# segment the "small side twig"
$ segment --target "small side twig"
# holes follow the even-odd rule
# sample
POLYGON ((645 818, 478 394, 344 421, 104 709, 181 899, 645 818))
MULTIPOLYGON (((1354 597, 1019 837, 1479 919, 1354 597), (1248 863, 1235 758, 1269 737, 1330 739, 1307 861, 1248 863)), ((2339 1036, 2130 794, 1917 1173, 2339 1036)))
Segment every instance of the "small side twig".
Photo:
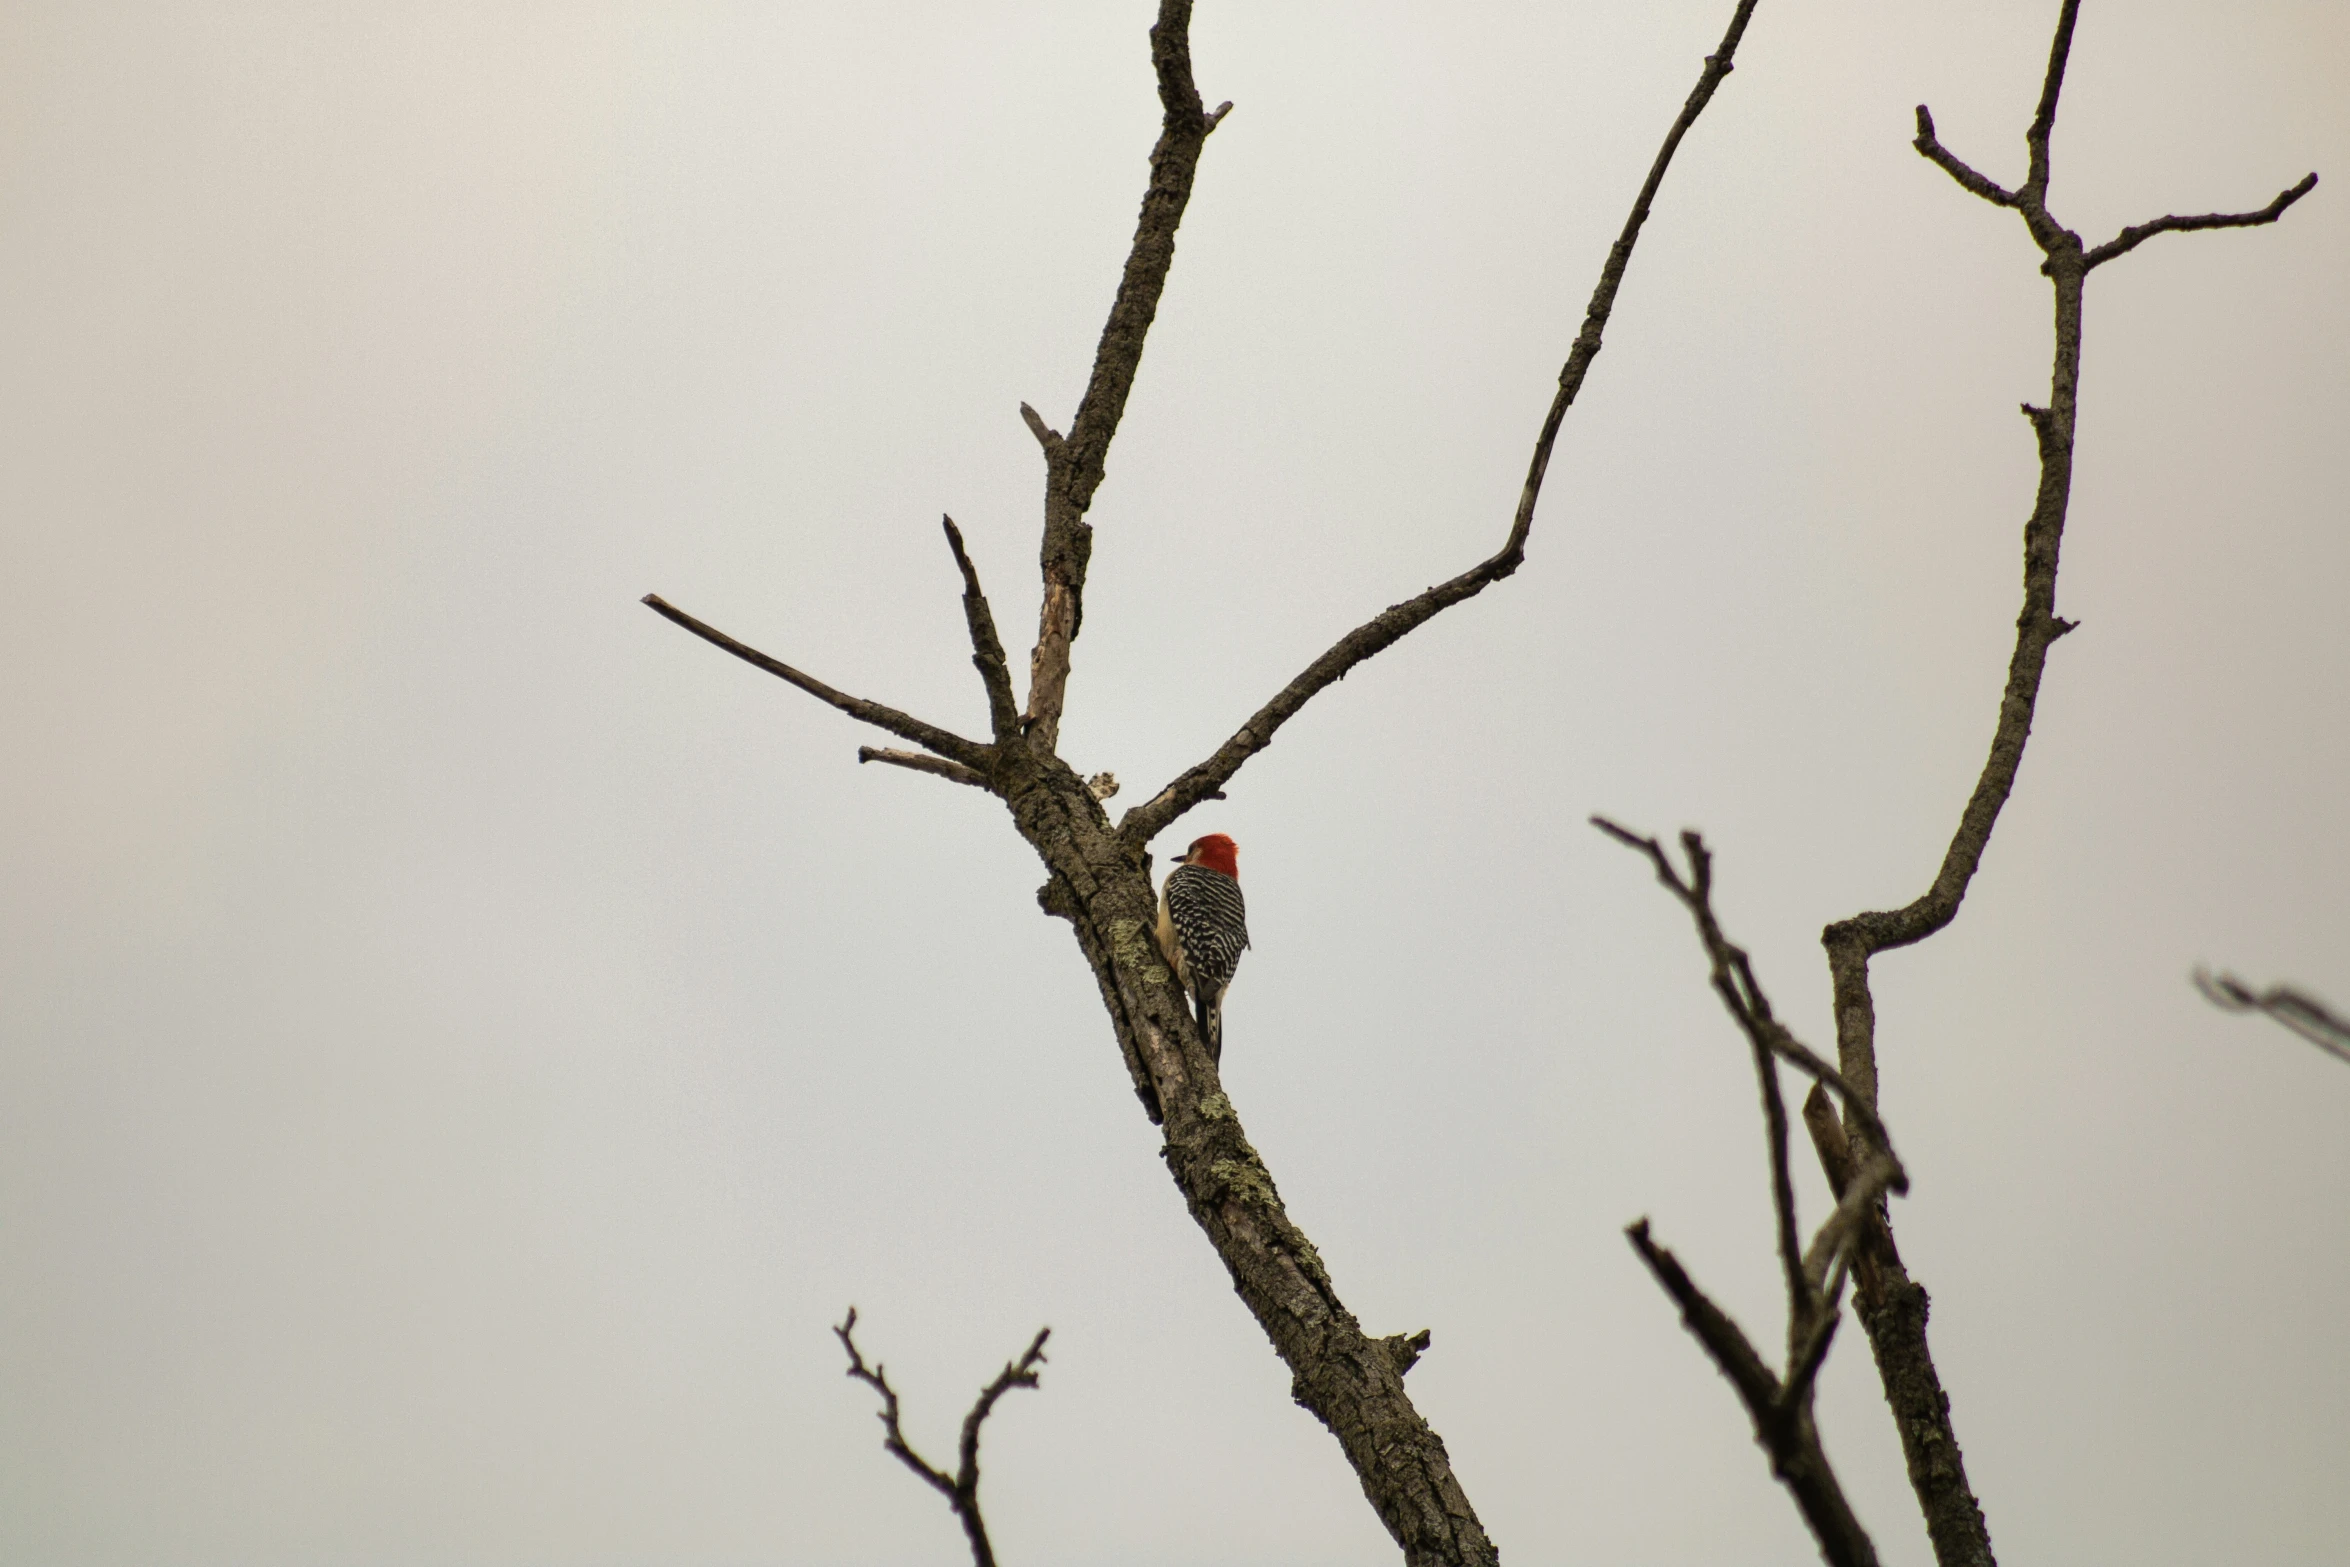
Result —
POLYGON ((1995 205, 2012 208, 2018 205, 2018 196, 1972 168, 1940 144, 1929 107, 1920 103, 1915 109, 1917 133, 1912 143, 1916 150, 1943 169, 1964 188, 1995 205))
POLYGON ((959 783, 986 790, 991 788, 987 776, 976 769, 943 758, 888 748, 860 746, 857 755, 860 763, 878 762, 940 777, 959 783))
POLYGON ((1852 1179, 1851 1150, 1841 1122, 1825 1089, 1815 1081, 1804 1102, 1802 1116, 1832 1194, 1841 1199, 1852 1179))
POLYGON ((2337 1059, 2350 1063, 2350 1021, 2331 1011, 2325 1004, 2305 993, 2280 984, 2258 993, 2234 974, 2212 975, 2208 969, 2198 968, 2192 977, 2197 988, 2211 1004, 2231 1012, 2260 1012, 2337 1059))
POLYGON ((2285 190, 2260 210, 2233 214, 2167 215, 2142 224, 2125 227, 2115 238, 2089 250, 2084 257, 2084 270, 2092 269, 2123 254, 2156 234, 2220 228, 2257 226, 2277 221, 2287 209, 2317 186, 2319 176, 2313 171, 2297 184, 2285 190))
MULTIPOLYGON (((1603 834, 1645 855, 1661 882, 1690 913, 1713 968, 1712 986, 1741 1028, 1778 1057, 1838 1094, 1847 1113, 1890 1154, 1890 1140, 1872 1105, 1831 1065, 1805 1046, 1778 1020, 1753 974, 1748 954, 1725 936, 1711 905, 1710 855, 1700 834, 1684 831, 1681 844, 1691 860, 1691 877, 1685 881, 1657 839, 1638 834, 1602 816, 1589 819, 1603 834)), ((1889 1189, 1899 1193, 1907 1190, 1907 1179, 1897 1168, 1889 1189)))
POLYGON ((1007 657, 978 577, 959 530, 951 516, 941 516, 945 535, 965 586, 964 599, 968 632, 973 646, 973 663, 980 675, 987 696, 993 733, 998 745, 1008 743, 1020 733, 1019 710, 1008 667, 1007 657))
POLYGON ((1018 407, 1025 423, 1049 459, 1057 454, 1063 444, 1064 438, 1061 433, 1051 428, 1037 411, 1029 404, 1024 401, 1018 407))
POLYGON ((1798 1221, 1793 1193, 1788 1145, 1789 1124, 1775 1060, 1766 1043, 1750 1036, 1752 1055, 1762 1095, 1771 1168, 1771 1184, 1777 1244, 1790 1305, 1789 1330, 1791 1351, 1818 1311, 1817 1292, 1803 1256, 1797 1231, 1798 1221))
MULTIPOLYGON (((1791 1370, 1782 1400, 1791 1407, 1806 1407, 1842 1319, 1840 1311, 1830 1310, 1819 1313, 1811 1335, 1791 1356, 1791 1370)), ((1837 1272, 1832 1281, 1840 1299, 1844 1268, 1849 1260, 1840 1256, 1837 1272)))
POLYGON ((852 1305, 844 1322, 833 1329, 848 1357, 847 1375, 876 1389, 884 1403, 878 1417, 885 1428, 884 1448, 945 1497, 964 1528, 977 1567, 994 1567, 995 1559, 978 1502, 980 1429, 999 1399, 1012 1388, 1036 1388, 1039 1384, 1038 1367, 1046 1361, 1042 1351, 1051 1329, 1041 1328, 1024 1353, 988 1384, 964 1419, 960 1435, 957 1473, 951 1477, 925 1460, 906 1442, 901 1428, 899 1398, 886 1379, 885 1367, 878 1363, 868 1366, 853 1339, 858 1314, 852 1305))
POLYGON ((641 602, 665 618, 740 659, 795 686, 852 717, 909 740, 934 753, 974 768, 986 766, 989 748, 887 706, 844 693, 741 642, 667 603, 659 595, 647 594, 641 602))

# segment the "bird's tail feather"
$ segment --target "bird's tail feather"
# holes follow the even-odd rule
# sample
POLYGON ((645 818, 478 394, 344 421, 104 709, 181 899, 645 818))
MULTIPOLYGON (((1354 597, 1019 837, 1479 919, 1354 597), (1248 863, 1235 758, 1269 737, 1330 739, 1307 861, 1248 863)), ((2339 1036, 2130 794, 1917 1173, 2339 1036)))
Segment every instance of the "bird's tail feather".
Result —
POLYGON ((1202 993, 1196 999, 1197 1021, 1202 1040, 1212 1061, 1220 1065, 1221 1043, 1221 1009, 1218 1001, 1202 993))

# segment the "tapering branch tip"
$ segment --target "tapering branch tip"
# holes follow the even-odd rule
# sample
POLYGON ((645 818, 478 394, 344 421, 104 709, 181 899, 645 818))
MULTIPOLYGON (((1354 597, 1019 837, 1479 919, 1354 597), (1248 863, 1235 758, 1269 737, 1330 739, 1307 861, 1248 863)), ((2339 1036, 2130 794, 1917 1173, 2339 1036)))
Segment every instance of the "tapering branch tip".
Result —
POLYGON ((985 765, 990 758, 986 747, 882 704, 844 693, 743 643, 667 603, 656 594, 648 594, 640 601, 667 619, 743 661, 781 679, 858 720, 910 740, 936 754, 975 768, 985 765))

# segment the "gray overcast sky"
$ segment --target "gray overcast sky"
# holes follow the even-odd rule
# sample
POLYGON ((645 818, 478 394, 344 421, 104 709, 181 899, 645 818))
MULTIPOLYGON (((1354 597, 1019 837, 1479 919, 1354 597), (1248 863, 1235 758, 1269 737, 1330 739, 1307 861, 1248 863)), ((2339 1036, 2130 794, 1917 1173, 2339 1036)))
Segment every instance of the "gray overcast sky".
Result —
MULTIPOLYGON (((1009 631, 1032 628, 1040 466, 1016 403, 1068 419, 1125 249, 1155 127, 1144 5, 0 4, 0 707, 13 762, 0 772, 0 1559, 60 1566, 939 1563, 962 1550, 947 1512, 893 1465, 825 1327, 855 1301, 927 1444, 1040 1323, 1055 1327, 1049 1374, 990 1426, 988 1499, 1008 1560, 1358 1564, 1393 1552, 1167 1183, 1082 964, 996 803, 853 759, 856 727, 638 608, 649 589, 844 686, 968 728, 982 723, 937 514, 961 519, 1009 631)), ((1412 1386, 1514 1563, 1802 1563, 1812 1554, 1733 1403, 1619 1236, 1642 1213, 1763 1340, 1779 1333, 1751 1075, 1675 910, 1585 814, 1710 833, 1729 919, 1797 1028, 1827 1042, 1822 923, 1923 889, 1982 758, 2011 636, 2049 308, 2022 225, 1965 195, 1909 149, 1917 101, 1977 166, 2014 180, 2055 5, 1764 0, 1736 72, 1682 153, 1555 465, 1526 571, 1331 690, 1190 827, 1239 837, 1256 941, 1229 1003, 1227 1079, 1287 1198, 1370 1331, 1435 1330, 1412 1386)), ((2275 229, 2161 238, 2093 279, 2061 643, 2019 789, 1958 926, 1879 965, 1885 1109, 1916 1176, 1898 1217, 1996 1542, 2012 1562, 2311 1563, 2350 1559, 2350 1070, 2188 988, 2199 959, 2350 998, 2348 639, 2350 11, 2332 3, 2132 3, 2086 9, 2059 128, 2053 201, 2092 240, 2160 212, 2255 207, 2314 167, 2330 181, 2275 229)), ((1341 630, 1493 548, 1604 247, 1730 6, 1709 4, 1200 5, 1201 87, 1239 106, 1214 139, 1106 488, 1064 751, 1143 790, 1195 760, 1341 630)), ((1889 1563, 1929 1559, 1859 1336, 1829 1366, 1822 1425, 1889 1563)))

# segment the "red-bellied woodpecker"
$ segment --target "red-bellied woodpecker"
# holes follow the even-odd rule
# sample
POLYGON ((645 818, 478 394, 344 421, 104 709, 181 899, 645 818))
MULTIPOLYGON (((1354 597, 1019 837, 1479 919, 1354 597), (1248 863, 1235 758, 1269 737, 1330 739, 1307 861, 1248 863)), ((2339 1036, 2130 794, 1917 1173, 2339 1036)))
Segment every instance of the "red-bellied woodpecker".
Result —
POLYGON ((1237 877, 1236 843, 1224 834, 1210 834, 1194 841, 1165 880, 1158 916, 1157 939, 1178 980, 1194 1002, 1199 1029, 1212 1060, 1221 1061, 1221 1002, 1248 942, 1244 903, 1237 877))

